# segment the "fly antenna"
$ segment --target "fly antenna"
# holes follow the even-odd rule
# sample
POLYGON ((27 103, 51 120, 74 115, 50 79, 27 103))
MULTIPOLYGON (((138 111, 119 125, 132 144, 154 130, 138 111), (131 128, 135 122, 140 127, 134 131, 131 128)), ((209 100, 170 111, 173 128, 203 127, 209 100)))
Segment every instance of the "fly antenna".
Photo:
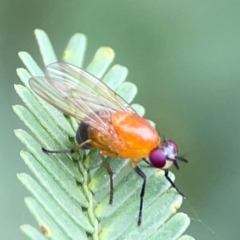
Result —
POLYGON ((185 162, 186 162, 187 164, 188 160, 182 157, 178 156, 175 157, 175 158, 180 161, 185 162))

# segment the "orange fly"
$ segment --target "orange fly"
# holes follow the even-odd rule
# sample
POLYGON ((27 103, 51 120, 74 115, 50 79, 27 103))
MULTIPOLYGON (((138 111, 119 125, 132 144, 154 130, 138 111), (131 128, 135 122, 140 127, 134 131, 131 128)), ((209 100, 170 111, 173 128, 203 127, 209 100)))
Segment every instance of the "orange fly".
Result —
POLYGON ((177 155, 178 153, 178 148, 175 142, 171 141, 161 141, 160 137, 155 129, 150 125, 148 121, 139 116, 134 109, 119 96, 101 81, 94 76, 82 69, 70 64, 60 62, 51 64, 45 68, 45 77, 34 77, 29 80, 31 88, 42 98, 63 112, 81 121, 77 131, 76 138, 78 145, 69 150, 52 151, 42 148, 45 153, 72 153, 81 148, 89 149, 90 148, 95 148, 99 149, 102 160, 110 177, 110 196, 109 203, 112 204, 113 198, 113 182, 112 177, 113 173, 109 165, 104 156, 123 158, 129 158, 133 167, 136 172, 143 180, 140 196, 140 205, 138 219, 138 225, 141 225, 142 211, 146 180, 146 176, 138 166, 138 162, 143 160, 154 167, 163 169, 165 172, 165 177, 170 183, 172 187, 176 189, 179 194, 184 195, 173 182, 168 175, 168 169, 173 163, 178 170, 179 168, 177 160, 187 162, 187 160, 177 155), (149 157, 149 161, 145 158, 149 157))

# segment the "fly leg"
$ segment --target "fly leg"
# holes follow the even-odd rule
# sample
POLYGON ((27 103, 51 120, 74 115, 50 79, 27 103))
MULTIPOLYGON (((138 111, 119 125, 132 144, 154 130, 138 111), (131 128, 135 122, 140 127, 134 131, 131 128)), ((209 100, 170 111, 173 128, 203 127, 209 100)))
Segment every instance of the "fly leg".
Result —
POLYGON ((141 159, 150 166, 154 166, 145 158, 141 159))
POLYGON ((109 175, 110 179, 110 193, 109 204, 112 204, 113 200, 113 180, 112 175, 113 177, 113 173, 109 164, 105 158, 101 153, 100 155, 102 159, 102 163, 103 161, 104 166, 106 169, 109 175))
POLYGON ((165 175, 166 179, 170 182, 171 186, 176 189, 177 192, 185 198, 186 198, 186 195, 178 189, 178 188, 175 184, 171 179, 168 174, 169 174, 169 171, 167 170, 163 170, 165 171, 165 175))
POLYGON ((91 141, 92 140, 87 140, 83 142, 82 143, 75 146, 74 148, 65 150, 48 150, 42 147, 42 151, 46 153, 73 153, 80 149, 81 148, 86 144, 90 143, 91 141))
POLYGON ((147 177, 146 176, 138 166, 134 166, 136 167, 134 168, 136 172, 143 180, 143 182, 140 195, 140 203, 139 212, 138 221, 138 225, 139 227, 141 225, 142 217, 143 200, 145 192, 146 180, 147 177))

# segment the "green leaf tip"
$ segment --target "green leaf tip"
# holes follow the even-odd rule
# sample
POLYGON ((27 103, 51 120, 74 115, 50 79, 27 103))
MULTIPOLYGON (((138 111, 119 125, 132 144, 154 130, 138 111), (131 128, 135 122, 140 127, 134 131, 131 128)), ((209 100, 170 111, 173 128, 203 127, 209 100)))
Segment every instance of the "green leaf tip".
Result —
MULTIPOLYGON (((28 83, 31 76, 44 76, 44 72, 29 53, 22 51, 19 56, 26 68, 17 68, 17 74, 24 85, 14 85, 15 90, 26 106, 17 105, 13 106, 13 110, 23 123, 27 126, 29 133, 21 129, 14 130, 15 135, 25 146, 27 150, 21 151, 20 156, 28 167, 35 178, 25 173, 17 174, 18 179, 33 196, 25 199, 26 204, 38 223, 39 231, 30 225, 22 225, 21 229, 27 237, 34 240, 50 238, 59 240, 78 239, 109 240, 120 239, 178 239, 190 223, 190 219, 184 213, 176 213, 183 200, 181 196, 174 190, 170 189, 170 184, 165 178, 163 171, 150 168, 144 163, 140 163, 141 168, 147 176, 147 185, 144 200, 142 225, 137 228, 137 220, 139 205, 139 197, 142 181, 132 169, 129 161, 115 158, 107 158, 114 173, 114 195, 113 204, 109 206, 109 177, 96 150, 87 151, 86 156, 81 150, 74 154, 47 154, 42 151, 42 146, 54 150, 71 149, 75 144, 75 133, 79 123, 71 117, 67 116, 34 94, 28 83)), ((100 79, 129 103, 132 102, 137 93, 137 86, 130 82, 125 82, 129 71, 126 67, 118 64, 112 65, 115 55, 114 50, 109 47, 100 47, 96 52, 91 61, 86 67, 87 71, 100 79)), ((67 44, 62 56, 62 61, 81 67, 83 66, 87 45, 87 37, 81 33, 77 33, 72 36, 67 44)), ((36 37, 43 60, 45 66, 53 62, 59 61, 56 56, 53 46, 46 32, 37 28, 34 32, 36 37)), ((141 117, 145 114, 145 108, 139 104, 135 103, 131 105, 141 117)), ((179 238, 183 240, 192 240, 192 238, 186 235, 179 238)), ((174 181, 175 176, 170 172, 169 177, 174 181)))
POLYGON ((137 86, 134 84, 130 82, 124 82, 116 91, 125 101, 129 103, 133 100, 137 93, 137 86))
POLYGON ((67 235, 63 232, 51 218, 44 209, 34 198, 28 197, 26 199, 25 197, 25 202, 30 211, 34 216, 38 223, 40 229, 44 236, 55 239, 63 240, 67 239, 67 235))
POLYGON ((36 240, 46 240, 45 236, 44 238, 44 233, 41 232, 41 233, 33 227, 30 225, 24 224, 26 225, 22 225, 20 228, 25 234, 29 239, 36 240))
POLYGON ((83 61, 85 54, 86 47, 87 43, 87 39, 85 35, 80 33, 75 33, 70 39, 65 50, 64 51, 63 56, 62 58, 64 62, 67 62, 73 64, 77 66, 82 67, 83 61))
POLYGON ((190 220, 188 216, 186 214, 182 213, 178 213, 173 216, 158 230, 148 239, 153 240, 163 239, 165 240, 172 239, 178 239, 188 226, 190 222, 190 220))
POLYGON ((28 69, 31 74, 31 75, 36 76, 42 76, 44 75, 42 70, 41 69, 37 64, 30 54, 24 51, 19 52, 18 54, 20 58, 24 64, 28 69))
POLYGON ((86 70, 97 77, 100 78, 102 77, 112 62, 115 56, 114 50, 108 47, 102 47, 97 50, 97 51, 91 62, 88 66, 86 70))
POLYGON ((106 84, 113 90, 115 91, 117 88, 121 86, 121 85, 125 80, 128 74, 128 69, 124 66, 117 64, 115 64, 104 76, 102 81, 106 84))
POLYGON ((45 32, 45 31, 38 29, 37 28, 34 32, 38 43, 40 52, 43 58, 43 59, 45 66, 46 66, 53 62, 57 62, 57 58, 52 45, 48 36, 45 32))

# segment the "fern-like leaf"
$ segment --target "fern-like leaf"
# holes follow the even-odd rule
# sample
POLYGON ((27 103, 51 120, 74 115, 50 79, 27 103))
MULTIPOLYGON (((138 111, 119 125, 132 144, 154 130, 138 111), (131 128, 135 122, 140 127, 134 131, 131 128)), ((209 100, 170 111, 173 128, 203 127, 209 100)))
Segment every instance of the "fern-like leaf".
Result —
MULTIPOLYGON (((140 164, 147 177, 147 186, 144 201, 143 221, 141 227, 137 227, 137 220, 139 204, 139 195, 142 181, 134 171, 130 171, 129 161, 124 161, 119 159, 107 158, 114 173, 114 178, 117 183, 114 187, 114 201, 112 205, 108 205, 109 195, 109 178, 96 150, 89 151, 86 156, 82 150, 71 155, 66 154, 48 155, 41 151, 41 145, 51 149, 69 149, 75 145, 75 133, 79 123, 71 117, 65 115, 34 94, 28 84, 30 76, 40 76, 44 73, 29 54, 21 51, 19 55, 27 69, 17 69, 17 73, 24 85, 15 85, 16 91, 27 107, 18 105, 13 107, 14 111, 29 129, 31 134, 21 129, 15 130, 15 134, 26 147, 28 151, 21 151, 20 155, 37 180, 24 172, 17 175, 19 179, 33 196, 25 199, 27 206, 36 219, 39 225, 39 231, 28 224, 21 226, 22 231, 32 240, 54 239, 58 240, 79 239, 108 239, 162 239, 173 239, 190 240, 194 238, 187 236, 180 237, 187 227, 190 221, 186 214, 180 213, 175 214, 182 202, 182 197, 173 189, 168 190, 170 185, 164 176, 163 171, 150 168, 144 164, 140 164)), ((99 78, 124 98, 127 102, 131 102, 137 93, 137 88, 133 83, 125 82, 128 72, 127 68, 117 64, 108 69, 114 58, 114 51, 108 47, 101 47, 96 53, 91 62, 85 69, 99 78)), ((62 61, 82 67, 87 41, 85 35, 77 33, 70 40, 64 52, 62 61)), ((45 65, 58 61, 55 54, 51 43, 46 33, 38 29, 35 33, 45 65)), ((142 116, 146 112, 140 104, 132 104, 133 108, 142 116)), ((174 179, 174 175, 170 174, 171 178, 174 179)))

